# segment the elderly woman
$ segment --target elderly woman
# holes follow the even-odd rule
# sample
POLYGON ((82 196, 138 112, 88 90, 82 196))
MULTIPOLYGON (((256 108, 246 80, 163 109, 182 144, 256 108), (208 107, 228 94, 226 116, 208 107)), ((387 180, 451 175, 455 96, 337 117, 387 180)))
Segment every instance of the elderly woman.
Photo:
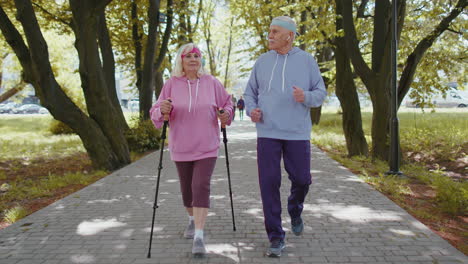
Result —
POLYGON ((180 186, 184 205, 189 215, 189 223, 184 232, 184 237, 193 239, 192 253, 196 256, 203 256, 206 252, 204 243, 203 230, 210 205, 210 181, 215 165, 220 144, 220 130, 218 122, 218 117, 222 125, 230 125, 233 106, 230 95, 226 91, 222 84, 213 76, 206 74, 201 61, 202 55, 200 49, 194 44, 190 43, 184 45, 180 48, 175 61, 175 66, 172 72, 172 77, 166 82, 156 103, 150 110, 151 119, 156 127, 160 128, 164 121, 164 116, 168 115, 170 124, 169 137, 169 148, 171 158, 175 163, 180 181, 180 186))

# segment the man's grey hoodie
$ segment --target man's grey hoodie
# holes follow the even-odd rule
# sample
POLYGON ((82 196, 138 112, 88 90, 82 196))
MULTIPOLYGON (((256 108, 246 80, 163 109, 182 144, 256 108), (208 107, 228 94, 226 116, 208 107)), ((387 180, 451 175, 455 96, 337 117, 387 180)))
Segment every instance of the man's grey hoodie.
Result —
POLYGON ((272 50, 261 55, 256 62, 253 68, 245 91, 243 95, 245 100, 246 108, 246 112, 249 117, 252 109, 259 108, 262 112, 262 120, 256 124, 258 137, 292 140, 310 140, 312 126, 310 116, 310 108, 321 106, 327 93, 317 64, 314 58, 308 53, 294 46, 287 54, 282 55, 272 50), (303 103, 296 102, 293 96, 294 85, 304 90, 305 100, 303 103))

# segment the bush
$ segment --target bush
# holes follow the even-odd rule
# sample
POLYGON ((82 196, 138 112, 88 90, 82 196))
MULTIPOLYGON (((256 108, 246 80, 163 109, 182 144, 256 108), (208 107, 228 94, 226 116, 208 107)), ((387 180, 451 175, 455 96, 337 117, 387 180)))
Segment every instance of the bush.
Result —
POLYGON ((130 151, 141 153, 151 150, 155 150, 159 148, 160 134, 160 130, 156 130, 151 120, 146 120, 144 121, 138 120, 133 127, 128 130, 125 135, 129 146, 130 151))
POLYGON ((407 186, 409 181, 406 179, 402 179, 397 176, 393 175, 385 175, 380 172, 378 177, 365 176, 364 179, 367 182, 372 184, 376 189, 385 194, 388 194, 396 199, 400 199, 402 195, 411 193, 410 189, 407 186))
POLYGON ((51 122, 49 129, 50 132, 55 135, 70 134, 74 134, 74 131, 68 126, 64 123, 60 121, 53 119, 51 122))
POLYGON ((20 206, 16 206, 16 207, 10 209, 6 211, 4 219, 6 222, 11 224, 23 218, 29 214, 28 210, 20 206))
POLYGON ((416 164, 407 164, 402 169, 406 175, 413 177, 433 187, 436 191, 436 201, 440 210, 444 212, 455 216, 460 214, 463 215, 468 213, 468 182, 463 181, 461 182, 457 182, 442 173, 444 172, 438 170, 434 171, 428 171, 427 169, 416 164))
POLYGON ((455 182, 449 178, 442 176, 434 178, 433 183, 436 187, 437 191, 436 199, 439 205, 441 210, 452 215, 464 214, 468 213, 468 182, 455 182))

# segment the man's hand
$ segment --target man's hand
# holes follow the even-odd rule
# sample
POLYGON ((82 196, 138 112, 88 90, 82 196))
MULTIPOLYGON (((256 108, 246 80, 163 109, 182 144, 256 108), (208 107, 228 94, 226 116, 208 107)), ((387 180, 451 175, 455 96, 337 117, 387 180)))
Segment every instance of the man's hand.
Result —
POLYGON ((230 117, 227 111, 225 111, 221 108, 220 107, 218 112, 217 110, 218 117, 221 122, 221 126, 224 127, 228 122, 230 117))
POLYGON ((170 113, 172 109, 172 105, 171 100, 169 97, 168 99, 161 102, 160 105, 160 110, 163 115, 166 115, 170 113))
POLYGON ((262 113, 260 109, 258 108, 253 109, 250 113, 250 115, 252 122, 256 123, 261 121, 262 117, 262 113))
POLYGON ((303 103, 305 100, 305 96, 304 91, 300 88, 296 86, 293 86, 294 92, 293 90, 293 95, 296 102, 303 103))

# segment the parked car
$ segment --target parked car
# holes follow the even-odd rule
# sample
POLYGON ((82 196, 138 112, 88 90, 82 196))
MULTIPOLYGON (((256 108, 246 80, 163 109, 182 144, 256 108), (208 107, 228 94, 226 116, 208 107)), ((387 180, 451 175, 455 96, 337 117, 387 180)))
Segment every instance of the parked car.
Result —
POLYGON ((26 114, 39 113, 39 110, 44 107, 42 107, 38 105, 34 104, 25 104, 17 108, 13 109, 12 113, 13 112, 15 114, 26 114))
POLYGON ((455 90, 450 90, 447 94, 445 98, 440 95, 436 96, 438 97, 433 98, 433 102, 436 107, 458 107, 462 108, 468 106, 468 99, 465 98, 459 93, 455 90))
POLYGON ((128 102, 127 107, 131 112, 138 112, 139 110, 139 99, 132 99, 128 102))
POLYGON ((47 108, 43 107, 41 107, 38 112, 40 114, 50 114, 50 113, 47 108))
POLYGON ((0 104, 0 113, 13 113, 13 111, 18 105, 18 104, 10 102, 11 103, 0 104))
MULTIPOLYGON (((464 98, 458 90, 453 89, 448 91, 445 97, 441 94, 440 93, 436 95, 432 98, 432 103, 433 103, 435 107, 456 107, 463 108, 468 106, 468 99, 464 98)), ((409 99, 406 103, 407 108, 408 107, 419 107, 419 105, 410 100, 409 99)))

